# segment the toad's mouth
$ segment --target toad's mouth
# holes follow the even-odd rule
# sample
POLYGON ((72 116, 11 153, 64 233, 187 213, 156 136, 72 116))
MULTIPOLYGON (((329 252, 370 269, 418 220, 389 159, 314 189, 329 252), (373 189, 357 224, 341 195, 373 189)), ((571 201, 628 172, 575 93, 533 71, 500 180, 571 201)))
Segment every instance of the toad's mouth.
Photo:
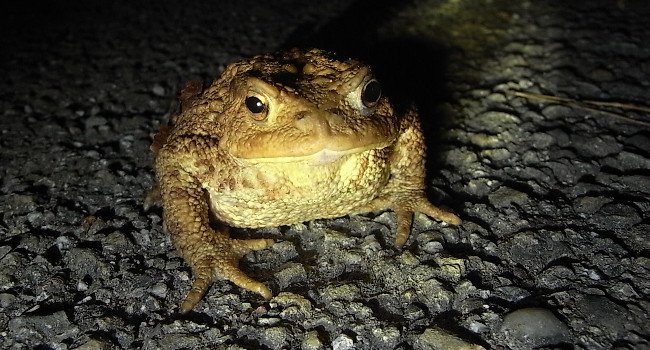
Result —
POLYGON ((390 145, 392 143, 388 141, 385 142, 377 143, 345 150, 334 150, 327 148, 322 149, 314 153, 306 155, 294 156, 258 157, 260 158, 246 158, 245 161, 252 163, 289 163, 306 162, 315 165, 320 165, 332 163, 346 156, 353 154, 357 154, 376 149, 382 149, 390 145))

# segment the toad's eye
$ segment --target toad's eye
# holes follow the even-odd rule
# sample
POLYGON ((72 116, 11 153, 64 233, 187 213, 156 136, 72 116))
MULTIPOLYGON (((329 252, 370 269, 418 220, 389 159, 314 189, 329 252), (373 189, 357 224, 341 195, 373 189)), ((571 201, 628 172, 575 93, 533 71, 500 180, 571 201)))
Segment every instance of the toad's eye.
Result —
POLYGON ((365 84, 361 93, 361 98, 362 102, 365 106, 369 108, 374 107, 379 100, 381 96, 381 87, 380 83, 376 80, 372 79, 365 84))
POLYGON ((246 98, 245 102, 246 106, 251 113, 258 114, 263 112, 266 110, 266 106, 263 101, 259 98, 255 96, 250 96, 246 98))

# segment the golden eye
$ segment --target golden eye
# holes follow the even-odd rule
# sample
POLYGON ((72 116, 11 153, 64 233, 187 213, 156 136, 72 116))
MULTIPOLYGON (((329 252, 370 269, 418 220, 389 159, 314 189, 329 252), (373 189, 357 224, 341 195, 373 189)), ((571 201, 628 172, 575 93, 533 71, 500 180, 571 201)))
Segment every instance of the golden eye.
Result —
POLYGON ((246 106, 251 113, 258 114, 264 112, 267 108, 267 107, 261 99, 255 96, 248 96, 245 101, 246 106))
POLYGON ((381 86, 379 82, 375 79, 370 79, 364 86, 361 93, 361 100, 364 106, 369 108, 374 107, 381 97, 381 86))

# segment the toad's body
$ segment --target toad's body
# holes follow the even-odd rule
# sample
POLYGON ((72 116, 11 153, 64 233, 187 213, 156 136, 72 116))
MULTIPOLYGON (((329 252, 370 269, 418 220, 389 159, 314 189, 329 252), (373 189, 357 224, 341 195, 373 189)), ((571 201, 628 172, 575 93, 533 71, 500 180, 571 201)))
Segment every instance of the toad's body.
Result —
POLYGON ((389 171, 387 159, 388 153, 387 149, 373 150, 342 156, 315 156, 304 160, 287 163, 259 163, 240 161, 238 165, 232 167, 229 179, 215 178, 209 179, 205 187, 209 190, 211 209, 220 220, 233 226, 246 227, 279 226, 321 218, 345 216, 368 202, 368 198, 373 198, 387 182, 389 171), (319 164, 321 158, 327 159, 328 163, 319 164), (333 160, 327 158, 338 158, 333 160))
POLYGON ((192 289, 180 309, 187 312, 198 302, 215 277, 224 278, 268 298, 272 294, 266 286, 250 278, 238 269, 238 259, 247 252, 268 247, 273 241, 266 239, 244 240, 231 239, 224 226, 249 227, 277 226, 362 212, 390 209, 396 211, 398 223, 396 245, 402 245, 407 241, 414 212, 421 212, 434 218, 454 224, 461 222, 455 215, 433 206, 424 195, 424 143, 414 110, 397 117, 367 66, 353 60, 337 61, 318 49, 306 52, 295 50, 279 54, 259 56, 230 65, 218 80, 205 90, 196 84, 188 84, 181 94, 181 112, 173 118, 171 127, 162 128, 153 145, 156 155, 155 169, 159 184, 166 226, 185 260, 190 264, 196 277, 192 289), (210 211, 218 221, 217 226, 210 223, 210 211))

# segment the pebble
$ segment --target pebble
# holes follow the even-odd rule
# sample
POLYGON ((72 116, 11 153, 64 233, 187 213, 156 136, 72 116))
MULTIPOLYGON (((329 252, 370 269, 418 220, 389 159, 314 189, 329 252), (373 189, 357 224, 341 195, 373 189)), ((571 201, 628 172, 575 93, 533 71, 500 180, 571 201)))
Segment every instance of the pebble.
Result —
POLYGON ((513 203, 520 206, 524 205, 530 201, 529 197, 527 194, 506 186, 501 186, 496 190, 489 195, 488 198, 491 204, 496 207, 500 208, 512 205, 513 203))
POLYGON ((335 350, 347 350, 354 349, 354 341, 350 337, 345 334, 341 334, 332 341, 332 349, 335 350))
POLYGON ((592 220, 598 227, 607 228, 615 227, 622 228, 626 228, 639 223, 643 220, 636 208, 634 206, 622 203, 611 203, 603 205, 593 217, 592 220))
POLYGON ((514 115, 503 112, 495 111, 488 111, 478 115, 475 117, 467 120, 467 124, 468 128, 479 131, 483 131, 492 134, 497 134, 511 128, 520 123, 520 119, 514 115))
POLYGON ((482 346, 470 343, 461 339, 460 338, 441 329, 437 328, 428 328, 422 333, 414 337, 413 346, 413 350, 479 350, 484 349, 482 346))
POLYGON ((539 149, 546 149, 555 143, 555 139, 552 135, 546 134, 548 133, 536 132, 538 133, 533 133, 531 136, 531 143, 534 148, 539 149))
POLYGON ((602 158, 608 155, 619 153, 624 147, 616 141, 613 137, 607 135, 598 137, 582 136, 584 135, 573 134, 571 137, 571 144, 578 154, 588 158, 602 158))
POLYGON ((372 335, 374 345, 375 343, 375 348, 390 349, 394 349, 399 342, 400 338, 400 334, 399 330, 395 327, 390 326, 385 328, 374 328, 371 333, 372 335))
POLYGON ((318 333, 317 331, 310 331, 305 334, 301 344, 301 349, 304 350, 316 350, 323 349, 323 345, 319 338, 318 333))
POLYGON ((472 133, 468 136, 471 143, 480 147, 481 148, 494 148, 503 146, 505 144, 502 135, 490 135, 483 133, 472 133))
POLYGON ((549 310, 540 308, 526 308, 514 311, 505 316, 503 323, 499 329, 500 337, 507 346, 513 349, 529 349, 560 344, 569 340, 570 333, 568 327, 563 323, 549 310))
POLYGON ((608 166, 616 169, 622 172, 624 171, 643 170, 650 169, 650 159, 638 154, 625 151, 621 151, 621 152, 610 158, 605 159, 603 163, 608 166))
POLYGON ((329 303, 335 300, 341 300, 349 302, 358 298, 360 293, 359 289, 360 288, 353 284, 344 284, 336 286, 329 286, 324 289, 321 294, 322 302, 329 303))
POLYGON ((481 151, 480 155, 494 163, 497 162, 501 162, 507 160, 511 157, 511 155, 510 151, 504 148, 499 148, 495 149, 490 149, 481 151))
POLYGON ((274 274, 275 279, 277 282, 280 290, 285 290, 291 285, 297 283, 303 282, 307 279, 307 275, 305 269, 303 265, 298 263, 288 263, 283 269, 279 271, 274 274))
POLYGON ((564 119, 575 114, 572 108, 560 105, 548 105, 542 109, 541 114, 548 119, 564 119))
POLYGON ((165 88, 159 84, 155 84, 152 89, 153 94, 157 96, 161 97, 165 96, 165 88))
POLYGON ((58 346, 62 340, 74 337, 79 333, 79 329, 71 323, 64 311, 57 311, 52 314, 39 316, 39 315, 20 316, 10 320, 7 326, 7 330, 13 338, 36 348, 36 345, 43 345, 42 342, 49 344, 48 348, 58 346))
POLYGON ((154 295, 161 298, 166 298, 168 292, 168 288, 166 284, 162 283, 158 283, 156 284, 150 288, 150 292, 154 295))

